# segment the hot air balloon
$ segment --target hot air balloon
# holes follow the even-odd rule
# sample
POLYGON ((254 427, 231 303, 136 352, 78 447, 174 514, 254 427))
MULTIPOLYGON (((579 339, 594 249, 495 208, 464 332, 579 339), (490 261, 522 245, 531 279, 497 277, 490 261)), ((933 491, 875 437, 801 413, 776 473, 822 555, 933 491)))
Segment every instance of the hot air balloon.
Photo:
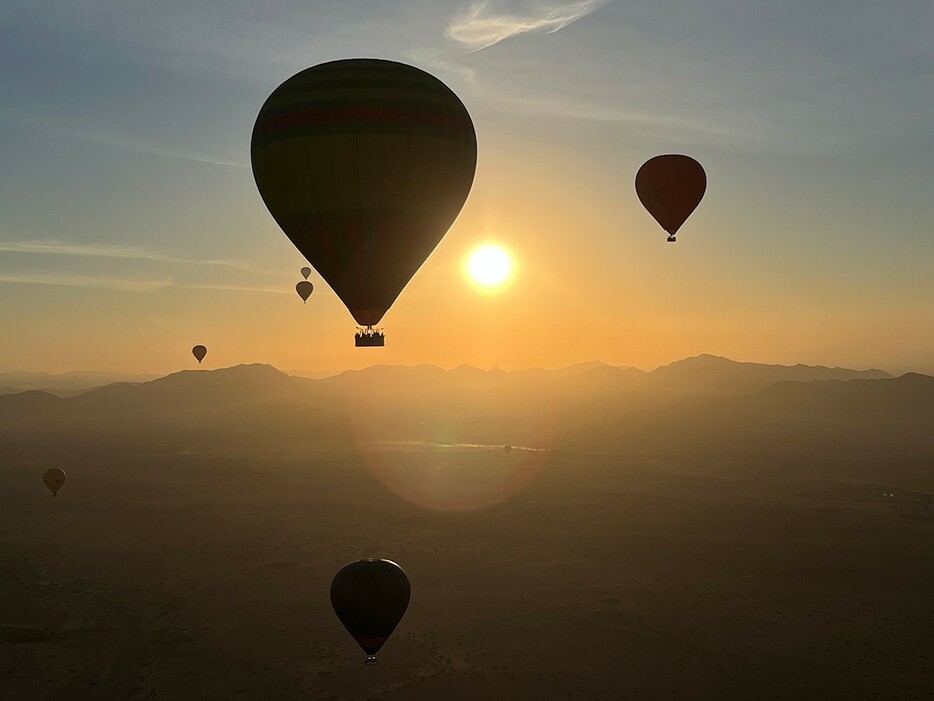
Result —
POLYGON ((306 267, 301 268, 300 272, 304 279, 307 280, 310 275, 312 271, 311 268, 306 266, 306 267))
POLYGON ((638 197, 643 205, 667 233, 669 242, 676 242, 676 233, 702 200, 706 189, 707 181, 706 174, 702 166, 693 158, 683 155, 668 154, 654 157, 643 164, 636 175, 635 186, 638 197))
POLYGON ((192 352, 193 356, 197 359, 198 363, 200 364, 207 354, 207 348, 202 345, 197 345, 192 348, 192 352))
POLYGON ((313 284, 306 280, 304 280, 299 282, 296 286, 296 290, 299 296, 302 298, 303 302, 307 302, 307 300, 311 295, 313 291, 313 284))
POLYGON ((403 569, 394 562, 383 559, 365 559, 348 564, 337 573, 332 582, 330 592, 332 606, 338 618, 367 656, 365 663, 368 667, 379 663, 375 656, 393 632, 405 613, 410 599, 410 583, 403 569))
POLYGON ((66 478, 66 474, 65 471, 59 468, 50 468, 43 473, 43 481, 47 487, 52 493, 55 496, 64 483, 66 478))
POLYGON ((477 147, 473 123, 462 101, 436 77, 406 64, 376 59, 346 59, 313 66, 284 81, 268 98, 259 112, 252 134, 251 157, 254 178, 263 201, 282 230, 339 297, 363 329, 355 336, 357 346, 385 345, 382 332, 373 329, 456 219, 470 191, 476 167, 477 147))
POLYGON ((511 453, 513 449, 512 445, 506 444, 503 449, 504 451, 507 455, 511 453))

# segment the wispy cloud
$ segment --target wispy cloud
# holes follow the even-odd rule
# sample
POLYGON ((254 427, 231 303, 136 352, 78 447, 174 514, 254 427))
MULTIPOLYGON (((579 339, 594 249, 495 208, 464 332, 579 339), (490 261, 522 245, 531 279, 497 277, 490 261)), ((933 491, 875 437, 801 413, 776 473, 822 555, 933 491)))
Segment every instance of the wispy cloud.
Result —
POLYGON ((58 255, 84 257, 139 260, 175 264, 217 266, 253 272, 271 273, 276 271, 258 270, 246 263, 234 260, 218 259, 196 259, 172 256, 151 251, 141 246, 104 244, 96 243, 68 243, 56 241, 16 241, 4 242, 0 241, 0 253, 16 253, 46 255, 58 255))
POLYGON ((180 283, 171 278, 149 279, 134 279, 64 273, 49 271, 32 271, 24 273, 8 273, 0 272, 0 283, 92 288, 113 291, 145 293, 155 292, 172 288, 196 290, 210 290, 270 294, 295 294, 291 289, 231 284, 196 284, 180 283))
POLYGON ((293 289, 246 286, 231 284, 180 284, 176 286, 188 289, 229 291, 270 294, 281 294, 294 295, 295 293, 293 289))
MULTIPOLYGON (((14 253, 48 255, 56 255, 155 262, 170 264, 216 266, 252 273, 258 273, 281 276, 283 271, 260 270, 240 261, 184 258, 157 253, 140 246, 91 243, 66 243, 55 241, 19 241, 15 242, 0 242, 0 253, 14 253)), ((290 287, 271 287, 232 283, 191 283, 179 282, 171 277, 156 279, 139 279, 115 278, 107 276, 77 275, 41 270, 24 273, 0 273, 0 282, 28 284, 75 286, 124 291, 148 292, 169 288, 228 291, 270 294, 295 294, 290 287)))
POLYGON ((51 123, 35 119, 21 119, 8 116, 3 116, 3 121, 23 127, 33 128, 45 132, 109 146, 141 154, 218 166, 243 169, 250 168, 248 164, 184 150, 149 144, 129 139, 100 134, 51 123))
POLYGON ((447 56, 451 51, 447 48, 443 49, 420 47, 406 52, 406 58, 415 65, 432 68, 437 71, 439 75, 452 76, 467 83, 471 83, 477 79, 477 72, 474 68, 464 65, 462 61, 464 57, 460 52, 452 59, 447 56))
POLYGON ((453 18, 446 29, 445 36, 476 51, 492 46, 506 39, 526 33, 537 32, 554 33, 591 13, 604 4, 607 0, 580 0, 569 4, 559 5, 542 5, 527 14, 516 14, 498 13, 490 8, 490 2, 473 3, 467 12, 453 18))
POLYGON ((614 124, 625 124, 651 132, 663 132, 669 137, 680 134, 682 139, 695 140, 699 137, 724 144, 729 143, 751 145, 756 144, 765 127, 754 113, 738 113, 730 116, 730 123, 716 115, 698 115, 690 117, 675 116, 661 112, 645 112, 623 109, 610 104, 553 94, 523 95, 501 89, 490 89, 486 99, 499 110, 521 114, 545 115, 557 118, 614 124))
POLYGON ((249 167, 246 163, 236 162, 205 155, 146 144, 95 134, 70 130, 59 130, 60 133, 80 139, 148 155, 226 167, 245 169, 249 167))
POLYGON ((99 276, 72 274, 43 271, 22 273, 0 273, 0 283, 25 284, 91 288, 115 291, 142 292, 151 292, 172 287, 174 283, 170 278, 149 280, 127 279, 99 276))
POLYGON ((666 139, 675 139, 681 142, 694 142, 698 139, 724 146, 755 148, 772 132, 772 125, 755 111, 735 109, 726 114, 703 106, 676 115, 659 105, 649 105, 640 110, 623 107, 634 100, 622 100, 614 96, 612 89, 581 91, 580 86, 570 85, 563 91, 533 85, 504 82, 459 63, 463 56, 452 58, 438 51, 412 51, 409 56, 421 64, 444 74, 457 76, 461 80, 473 103, 483 103, 486 108, 500 112, 606 124, 626 124, 645 132, 664 133, 666 139))

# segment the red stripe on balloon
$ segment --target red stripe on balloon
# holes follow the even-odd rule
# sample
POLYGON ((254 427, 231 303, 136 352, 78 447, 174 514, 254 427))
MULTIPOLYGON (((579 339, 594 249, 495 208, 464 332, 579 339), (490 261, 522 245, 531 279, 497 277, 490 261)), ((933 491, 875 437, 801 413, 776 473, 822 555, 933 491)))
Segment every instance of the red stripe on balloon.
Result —
POLYGON ((470 124, 467 119, 448 114, 386 108, 343 108, 327 110, 309 110, 265 117, 255 125, 255 133, 264 134, 274 130, 316 125, 335 124, 351 121, 359 122, 431 125, 442 126, 457 130, 470 130, 470 124))
POLYGON ((363 648, 371 647, 381 647, 388 639, 388 637, 380 637, 376 638, 355 638, 356 642, 363 648))

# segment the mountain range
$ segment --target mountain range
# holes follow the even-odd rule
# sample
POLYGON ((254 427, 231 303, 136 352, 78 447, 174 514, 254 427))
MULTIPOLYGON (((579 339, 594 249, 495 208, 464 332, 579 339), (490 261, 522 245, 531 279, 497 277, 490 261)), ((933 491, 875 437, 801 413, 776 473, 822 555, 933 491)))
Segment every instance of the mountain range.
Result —
POLYGON ((757 470, 790 475, 803 472, 828 478, 877 482, 898 480, 919 490, 934 491, 934 377, 911 372, 894 378, 883 371, 744 363, 703 354, 649 372, 592 362, 558 370, 485 371, 466 366, 446 370, 433 366, 374 366, 320 379, 294 377, 268 365, 245 365, 209 371, 184 371, 141 383, 118 382, 63 397, 39 389, 0 396, 0 451, 10 456, 34 455, 38 445, 48 457, 75 453, 124 455, 126 450, 175 455, 191 453, 241 456, 288 452, 298 455, 399 444, 441 444, 512 445, 540 450, 614 456, 641 456, 683 469, 748 476, 757 470))

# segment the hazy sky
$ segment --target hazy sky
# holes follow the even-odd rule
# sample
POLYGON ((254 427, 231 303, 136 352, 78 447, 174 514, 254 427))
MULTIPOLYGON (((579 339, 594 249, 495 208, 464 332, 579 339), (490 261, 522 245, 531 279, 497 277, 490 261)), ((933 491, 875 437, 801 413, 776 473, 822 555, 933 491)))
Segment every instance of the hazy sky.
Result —
POLYGON ((748 360, 934 371, 934 10, 931 0, 808 0, 484 2, 423 0, 250 1, 2 0, 0 21, 0 369, 167 372, 192 366, 191 345, 205 343, 210 367, 265 361, 284 369, 336 369, 386 363, 519 367, 559 366, 590 359, 648 368, 703 351, 748 360), (266 96, 293 72, 323 61, 361 55, 409 62, 437 75, 457 92, 472 114, 480 142, 476 184, 458 221, 386 315, 387 348, 354 349, 354 320, 315 273, 315 295, 304 307, 293 290, 303 259, 265 211, 248 168, 251 126, 266 96), (686 152, 705 164, 709 182, 706 198, 671 246, 632 191, 633 176, 644 159, 665 152, 686 152), (495 240, 513 252, 517 268, 512 284, 499 294, 481 294, 463 276, 462 263, 471 248, 495 240))

